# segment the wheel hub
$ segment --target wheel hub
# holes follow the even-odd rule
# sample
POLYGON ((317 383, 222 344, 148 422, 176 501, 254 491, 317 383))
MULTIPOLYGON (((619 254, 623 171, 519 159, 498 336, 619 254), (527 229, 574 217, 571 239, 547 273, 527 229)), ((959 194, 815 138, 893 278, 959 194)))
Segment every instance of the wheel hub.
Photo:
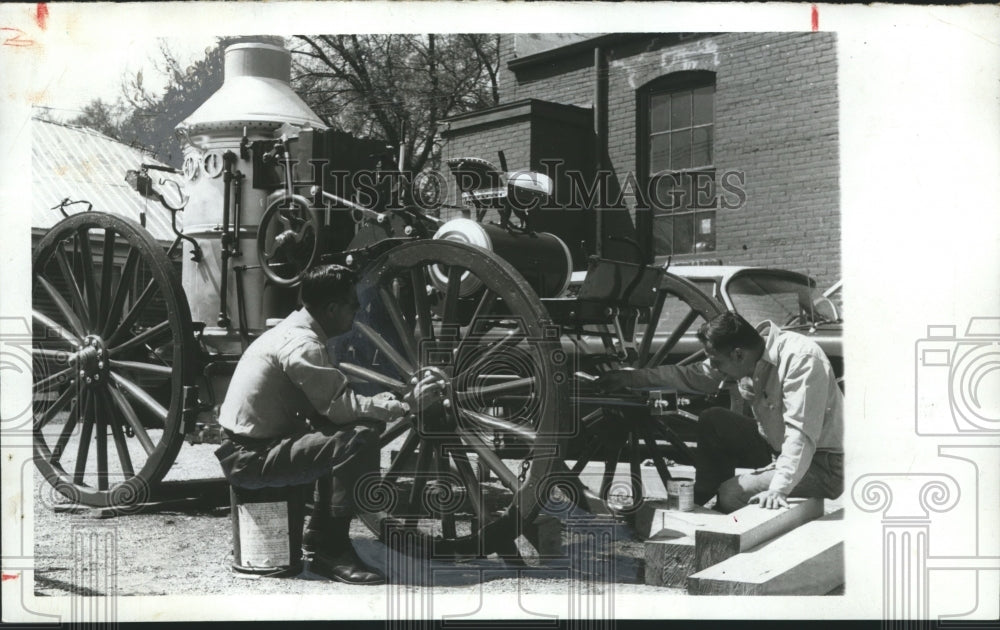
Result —
POLYGON ((81 383, 87 385, 94 385, 109 378, 109 357, 107 349, 99 336, 89 335, 84 338, 82 348, 74 355, 81 383))

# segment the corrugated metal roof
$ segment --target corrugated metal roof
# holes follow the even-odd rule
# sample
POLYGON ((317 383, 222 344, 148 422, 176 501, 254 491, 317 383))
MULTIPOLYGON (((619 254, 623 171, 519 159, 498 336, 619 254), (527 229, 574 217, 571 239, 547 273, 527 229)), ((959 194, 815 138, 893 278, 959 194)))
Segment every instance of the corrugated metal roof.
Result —
MULTIPOLYGON (((169 243, 176 239, 170 227, 171 213, 159 202, 145 199, 125 182, 126 170, 137 170, 142 163, 167 166, 142 150, 124 144, 88 128, 37 119, 32 119, 32 228, 50 228, 64 217, 57 206, 64 199, 89 201, 95 210, 127 217, 139 221, 141 211, 145 208, 147 228, 156 239, 169 243)), ((160 185, 160 180, 172 180, 183 186, 183 176, 150 170, 156 189, 173 205, 179 205, 180 199, 174 185, 160 185)), ((67 207, 68 214, 85 211, 86 204, 67 207)), ((183 212, 177 218, 178 229, 182 226, 183 212)))

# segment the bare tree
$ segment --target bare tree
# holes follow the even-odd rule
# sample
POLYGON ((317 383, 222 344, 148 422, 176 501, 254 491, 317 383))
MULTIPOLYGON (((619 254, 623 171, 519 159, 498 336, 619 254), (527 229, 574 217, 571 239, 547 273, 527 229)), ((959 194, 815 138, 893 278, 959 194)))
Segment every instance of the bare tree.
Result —
POLYGON ((435 34, 421 35, 391 34, 386 35, 341 35, 295 36, 292 47, 295 73, 292 86, 329 125, 358 135, 378 138, 395 147, 405 146, 408 169, 415 172, 438 160, 440 121, 450 116, 498 104, 499 100, 496 78, 499 65, 498 35, 435 34))

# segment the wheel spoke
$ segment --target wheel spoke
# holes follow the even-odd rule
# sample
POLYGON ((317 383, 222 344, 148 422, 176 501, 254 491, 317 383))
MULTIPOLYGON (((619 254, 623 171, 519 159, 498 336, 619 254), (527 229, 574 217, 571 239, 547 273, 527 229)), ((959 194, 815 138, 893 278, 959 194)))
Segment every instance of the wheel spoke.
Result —
MULTIPOLYGON (((139 261, 139 252, 132 247, 129 251, 122 269, 121 275, 112 300, 108 307, 103 334, 106 337, 110 334, 115 325, 123 307, 126 298, 131 288, 133 280, 139 261)), ((147 287, 147 291, 153 283, 152 279, 147 287)))
POLYGON ((76 335, 82 337, 86 335, 86 329, 84 325, 77 315, 66 301, 58 292, 52 284, 48 282, 45 278, 40 275, 35 279, 42 287, 46 292, 64 318, 70 325, 76 335))
POLYGON ((456 397, 459 402, 466 402, 472 400, 484 401, 489 400, 492 396, 535 387, 536 383, 536 377, 525 377, 494 385, 477 387, 473 390, 469 390, 456 392, 456 397))
POLYGON ((656 300, 649 316, 646 329, 645 329, 638 353, 637 364, 640 367, 645 367, 649 356, 650 348, 662 314, 662 310, 667 296, 667 292, 661 289, 658 293, 656 300))
MULTIPOLYGON (((433 457, 439 483, 448 483, 449 473, 448 457, 442 448, 434 448, 433 457)), ((441 521, 442 537, 446 539, 455 539, 457 536, 455 518, 454 512, 446 512, 438 509, 437 513, 441 521)))
POLYGON ((605 444, 606 437, 600 433, 595 433, 577 459, 571 472, 576 475, 580 474, 586 466, 601 449, 605 444))
POLYGON ((32 313, 33 320, 51 331, 56 333, 60 338, 70 344, 74 349, 78 349, 81 343, 80 339, 64 328, 40 312, 33 310, 32 313))
POLYGON ((138 318, 142 311, 155 294, 155 282, 151 279, 147 284, 143 291, 130 308, 128 313, 123 317, 120 323, 117 323, 117 311, 114 307, 114 302, 109 310, 109 314, 102 335, 108 340, 106 345, 114 345, 128 330, 138 318))
POLYGON ((399 354, 379 333, 367 325, 361 322, 355 322, 354 326, 375 345, 378 350, 393 364, 400 376, 405 377, 415 371, 413 365, 399 354))
POLYGON ((173 368, 168 366, 139 362, 114 360, 110 360, 110 366, 124 370, 129 370, 169 377, 173 375, 173 368))
POLYGON ((127 394, 150 411, 162 422, 166 424, 168 413, 167 409, 161 405, 150 395, 138 385, 116 373, 112 372, 111 377, 124 391, 127 394))
POLYGON ((99 321, 106 321, 108 310, 112 282, 114 262, 114 252, 116 237, 114 230, 106 227, 105 231, 102 264, 102 273, 100 295, 99 321))
POLYGON ((95 396, 93 405, 94 405, 96 425, 96 432, 95 436, 97 452, 97 471, 98 489, 105 492, 109 486, 109 479, 107 443, 107 411, 103 403, 103 398, 99 396, 95 396))
POLYGON ((75 387, 71 386, 65 389, 63 393, 58 396, 51 406, 47 408, 42 416, 34 423, 34 430, 39 431, 54 418, 56 414, 64 408, 70 402, 75 391, 75 387))
POLYGON ((610 448, 605 459, 605 468, 602 477, 599 495, 602 501, 608 502, 609 498, 608 493, 614 477, 620 457, 622 447, 624 443, 624 438, 612 439, 609 444, 610 448))
POLYGON ((682 366, 691 364, 698 361, 703 360, 706 356, 704 349, 700 349, 686 357, 676 363, 677 366, 682 366))
POLYGON ((95 278, 93 272, 94 259, 92 254, 89 236, 90 230, 84 226, 78 233, 82 263, 82 271, 86 296, 86 302, 88 306, 88 320, 92 328, 96 325, 98 304, 98 299, 95 278))
POLYGON ((667 484, 671 477, 669 470, 661 457, 660 458, 658 447, 650 427, 642 420, 636 422, 637 428, 648 448, 655 467, 665 489, 667 488, 667 484))
POLYGON ((411 363, 416 365, 419 361, 419 356, 417 352, 413 337, 413 330, 405 324, 405 320, 394 295, 383 287, 379 291, 382 303, 392 323, 403 346, 403 348, 411 363))
POLYGON ((63 247, 60 245, 55 248, 55 258, 65 281, 72 301, 78 314, 86 318, 87 312, 87 308, 71 266, 67 259, 63 247))
POLYGON ((464 270, 456 265, 450 265, 448 273, 448 281, 445 298, 443 314, 443 321, 445 324, 458 325, 458 311, 461 283, 461 277, 464 270))
POLYGON ((114 404, 121 412, 126 421, 133 431, 147 455, 151 455, 155 449, 155 446, 131 405, 124 396, 116 388, 109 388, 108 391, 114 404))
POLYGON ((470 432, 466 432, 461 435, 464 441, 474 450, 481 460, 499 479, 508 489, 515 492, 519 489, 520 483, 517 477, 503 462, 497 454, 493 451, 489 445, 482 440, 478 433, 470 432))
POLYGON ((164 321, 144 331, 135 337, 109 350, 109 355, 113 356, 119 354, 121 354, 138 346, 145 344, 171 332, 169 321, 164 321))
POLYGON ((37 357, 54 360, 61 363, 71 362, 75 360, 72 354, 64 350, 55 350, 46 348, 32 347, 32 354, 37 357))
POLYGON ((632 505, 636 506, 644 499, 644 489, 642 481, 641 468, 641 453, 637 436, 633 429, 629 434, 628 441, 629 471, 632 490, 632 505))
POLYGON ((67 421, 59 435, 54 449, 51 451, 49 461, 53 464, 58 464, 61 457, 77 423, 79 415, 79 406, 78 402, 79 398, 74 398, 68 414, 67 421))
POLYGON ((412 428, 412 423, 409 416, 404 416, 390 426, 389 425, 380 437, 380 447, 384 447, 401 435, 412 428))
POLYGON ((349 363, 341 363, 337 366, 342 372, 369 382, 375 383, 383 386, 397 394, 404 394, 407 388, 405 384, 401 382, 364 367, 349 363))
POLYGON ((71 367, 62 370, 34 383, 34 391, 42 391, 50 384, 57 381, 62 377, 71 377, 76 368, 71 367))
POLYGON ((514 435, 523 440, 533 444, 537 439, 537 434, 532 430, 522 425, 490 415, 466 409, 459 409, 459 414, 474 424, 484 428, 503 431, 514 435))
POLYGON ((414 429, 406 438, 400 448, 394 460, 390 462, 390 466, 385 473, 384 478, 389 479, 400 476, 402 469, 411 458, 417 447, 420 441, 419 433, 414 429))
POLYGON ((460 374, 456 376, 456 380, 460 380, 467 377, 470 374, 474 374, 479 372, 482 366, 487 364, 502 352, 517 345, 527 337, 524 334, 513 329, 496 342, 487 350, 473 361, 472 364, 462 370, 460 374))
POLYGON ((460 358, 465 346, 473 339, 479 337, 475 334, 476 328, 476 322, 482 318, 487 316, 491 313, 496 300, 496 293, 487 288, 483 293, 470 320, 466 336, 461 339, 456 348, 455 356, 460 358))
POLYGON ((78 485, 83 485, 87 459, 89 452, 89 448, 94 424, 91 412, 93 405, 92 397, 88 395, 82 406, 82 427, 75 466, 74 478, 74 483, 78 485))
POLYGON ((426 281, 424 277, 424 271, 422 267, 416 267, 410 270, 411 282, 413 289, 413 293, 415 309, 415 314, 418 324, 418 341, 432 341, 434 338, 430 306, 426 290, 426 281))
POLYGON ((427 473, 430 472, 430 467, 433 457, 433 447, 429 441, 425 440, 421 440, 419 444, 419 449, 413 482, 408 498, 409 513, 416 512, 420 506, 419 499, 427 481, 427 473))
MULTIPOLYGON (((481 485, 477 479, 468 456, 464 451, 449 448, 448 453, 454 463, 459 476, 464 486, 475 517, 483 528, 488 522, 488 515, 486 511, 481 485)), ((478 533, 473 531, 474 536, 478 533)))
POLYGON ((105 408, 109 416, 111 428, 119 460, 124 476, 126 481, 135 475, 127 443, 122 427, 121 423, 114 413, 114 404, 108 390, 101 390, 105 408))
POLYGON ((676 345, 679 340, 688 330, 693 323, 698 318, 699 313, 692 308, 687 313, 677 327, 673 330, 668 338, 652 357, 647 365, 649 367, 656 367, 664 360, 671 349, 676 345))

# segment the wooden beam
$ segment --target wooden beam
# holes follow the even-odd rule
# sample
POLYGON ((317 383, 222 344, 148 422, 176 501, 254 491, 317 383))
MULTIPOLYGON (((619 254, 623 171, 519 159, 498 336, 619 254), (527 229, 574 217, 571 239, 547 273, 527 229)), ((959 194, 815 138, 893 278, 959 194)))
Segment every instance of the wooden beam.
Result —
POLYGON ((639 514, 651 534, 644 544, 645 584, 656 586, 685 587, 688 576, 696 572, 695 561, 695 534, 698 529, 709 528, 719 529, 732 517, 697 505, 692 512, 682 512, 657 508, 654 503, 648 514, 639 514))
POLYGON ((696 569, 700 571, 784 534, 807 522, 823 516, 823 499, 809 498, 811 499, 789 499, 790 508, 766 509, 756 505, 749 505, 728 515, 729 520, 712 529, 699 529, 696 533, 696 569))
POLYGON ((692 594, 759 595, 827 595, 845 583, 843 509, 803 525, 779 538, 764 543, 690 576, 688 580, 688 592, 692 594))

